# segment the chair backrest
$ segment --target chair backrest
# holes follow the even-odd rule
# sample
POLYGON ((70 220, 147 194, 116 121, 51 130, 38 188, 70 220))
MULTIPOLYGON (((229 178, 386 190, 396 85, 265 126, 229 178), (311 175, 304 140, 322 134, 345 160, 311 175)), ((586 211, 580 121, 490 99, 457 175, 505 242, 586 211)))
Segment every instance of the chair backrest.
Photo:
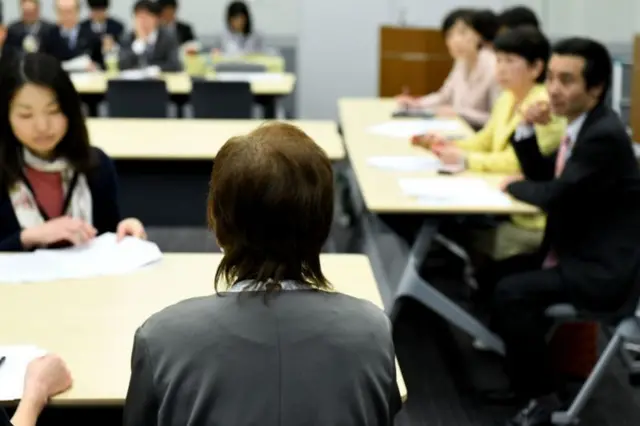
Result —
POLYGON ((616 312, 616 316, 618 320, 622 320, 622 319, 640 315, 640 269, 637 274, 633 284, 623 304, 616 312))
POLYGON ((242 119, 250 119, 253 115, 253 96, 249 82, 234 82, 200 81, 193 81, 190 104, 192 104, 194 117, 199 118, 242 119))
POLYGON ((164 80, 109 80, 106 95, 110 117, 127 118, 166 118, 168 114, 169 94, 164 80))
POLYGON ((266 66, 262 64, 251 63, 247 62, 221 62, 214 65, 214 70, 217 72, 225 72, 254 73, 262 73, 267 71, 266 66))

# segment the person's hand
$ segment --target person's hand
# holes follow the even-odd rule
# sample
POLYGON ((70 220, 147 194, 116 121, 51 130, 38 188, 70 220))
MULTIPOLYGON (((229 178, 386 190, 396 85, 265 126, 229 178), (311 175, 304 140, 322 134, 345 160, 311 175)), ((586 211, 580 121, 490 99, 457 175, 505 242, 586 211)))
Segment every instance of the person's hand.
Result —
POLYGON ((96 236, 97 230, 91 225, 80 219, 65 216, 54 219, 48 221, 44 224, 23 230, 20 237, 22 243, 25 248, 30 248, 38 246, 47 246, 58 242, 65 241, 72 243, 74 245, 80 245, 87 242, 96 236))
POLYGON ((448 143, 446 139, 440 135, 433 133, 429 133, 415 136, 411 139, 411 144, 417 146, 427 149, 432 149, 435 147, 439 147, 447 145, 448 143))
POLYGON ((446 165, 455 165, 464 164, 466 156, 464 151, 460 148, 453 144, 448 144, 446 145, 437 147, 432 150, 442 163, 446 165))
POLYGON ((211 51, 211 55, 214 56, 220 55, 221 53, 221 49, 217 48, 213 48, 211 51))
POLYGON ((114 38, 110 35, 104 35, 102 39, 102 48, 104 52, 111 52, 115 47, 115 42, 114 38))
POLYGON ((146 41, 149 35, 150 35, 145 26, 139 19, 135 19, 134 26, 134 30, 135 36, 137 40, 146 41))
POLYGON ((521 175, 513 175, 515 176, 510 176, 503 180, 500 185, 500 190, 503 192, 507 192, 507 187, 512 183, 517 182, 523 180, 523 176, 521 175))
POLYGON ((86 71, 90 72, 94 72, 98 70, 98 66, 93 62, 92 62, 87 66, 87 70, 86 71))
POLYGON ((143 224, 139 220, 135 218, 128 218, 121 221, 118 225, 116 235, 117 233, 117 241, 121 241, 125 236, 130 236, 141 239, 146 239, 147 237, 143 224))
POLYGON ((69 370, 64 362, 59 356, 52 354, 48 354, 34 360, 28 365, 25 377, 23 399, 34 403, 41 404, 41 408, 45 406, 49 398, 67 390, 72 386, 72 378, 69 370))
POLYGON ((525 109, 522 113, 525 122, 530 125, 544 125, 548 124, 551 120, 551 110, 548 101, 539 101, 529 106, 526 110, 525 109))
POLYGON ((406 108, 416 108, 416 109, 421 107, 420 100, 419 98, 416 98, 406 94, 403 94, 396 96, 395 99, 399 107, 406 108))
POLYGON ((457 113, 453 107, 449 105, 444 105, 437 108, 436 113, 437 116, 442 117, 449 118, 458 116, 457 115, 457 113))

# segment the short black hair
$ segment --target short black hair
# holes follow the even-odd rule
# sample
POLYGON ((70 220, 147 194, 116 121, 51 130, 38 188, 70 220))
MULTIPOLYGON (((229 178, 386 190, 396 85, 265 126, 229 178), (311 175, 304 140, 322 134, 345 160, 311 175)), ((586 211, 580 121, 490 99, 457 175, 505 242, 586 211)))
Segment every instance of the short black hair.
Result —
POLYGON ((30 83, 39 86, 48 88, 55 93, 60 109, 67 119, 68 123, 67 131, 65 135, 55 148, 55 156, 67 159, 75 170, 81 173, 86 173, 96 164, 92 156, 88 133, 81 107, 80 97, 68 75, 62 68, 60 62, 54 57, 41 53, 29 53, 10 61, 5 62, 0 73, 0 188, 7 189, 21 178, 23 166, 22 144, 17 138, 12 129, 9 118, 12 100, 17 92, 25 85, 30 83))
POLYGON ((600 97, 600 101, 604 100, 611 84, 612 76, 612 59, 610 53, 604 45, 591 39, 578 37, 574 37, 560 40, 553 46, 552 53, 558 55, 565 55, 579 57, 585 60, 583 72, 586 88, 590 89, 601 86, 602 90, 600 97))
POLYGON ((498 18, 500 26, 507 29, 512 29, 521 26, 532 26, 536 28, 540 27, 538 18, 533 10, 525 6, 520 5, 505 9, 506 10, 502 11, 498 18))
POLYGON ((497 16, 491 9, 484 9, 475 11, 471 14, 470 19, 467 23, 479 34, 485 42, 490 43, 495 39, 500 27, 499 21, 497 16))
POLYGON ((529 64, 533 65, 537 61, 541 61, 543 65, 543 69, 537 79, 537 83, 543 83, 545 79, 546 70, 551 50, 550 44, 547 38, 536 27, 528 26, 521 26, 506 31, 498 35, 494 42, 494 51, 518 55, 526 60, 529 64))
POLYGON ((177 9, 179 5, 177 0, 158 0, 158 5, 160 10, 164 10, 166 8, 170 8, 177 9))
POLYGON ((473 9, 467 8, 459 8, 453 10, 445 16, 442 22, 441 29, 442 35, 446 36, 450 29, 460 20, 467 22, 471 22, 471 16, 473 13, 473 9))
POLYGON ((232 1, 227 8, 226 20, 228 28, 230 28, 230 23, 231 19, 237 16, 245 16, 246 24, 244 32, 245 35, 250 35, 252 32, 252 21, 250 12, 248 7, 245 2, 241 1, 232 1))
POLYGON ((108 9, 110 5, 110 1, 108 0, 87 0, 87 4, 90 10, 91 9, 108 9))
POLYGON ((150 13, 154 15, 158 15, 160 11, 157 3, 153 1, 149 0, 138 0, 134 5, 133 11, 135 13, 143 11, 150 13))

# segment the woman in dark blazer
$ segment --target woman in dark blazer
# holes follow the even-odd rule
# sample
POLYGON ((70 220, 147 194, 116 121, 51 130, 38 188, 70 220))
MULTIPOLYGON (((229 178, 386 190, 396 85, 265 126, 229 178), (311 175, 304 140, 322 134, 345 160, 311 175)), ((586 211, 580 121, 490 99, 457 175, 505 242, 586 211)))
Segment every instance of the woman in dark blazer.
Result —
POLYGON ((0 72, 0 251, 21 251, 35 248, 85 243, 96 235, 106 232, 117 232, 120 237, 127 235, 145 238, 145 231, 139 220, 132 218, 121 220, 117 198, 117 179, 113 163, 104 152, 90 146, 88 134, 81 109, 80 98, 68 76, 55 58, 39 53, 32 53, 13 61, 0 72))
POLYGON ((136 333, 132 358, 132 374, 125 407, 125 425, 202 426, 206 425, 263 426, 313 425, 390 426, 401 405, 396 379, 395 358, 390 322, 382 311, 370 303, 334 291, 321 270, 320 251, 331 229, 334 195, 332 166, 325 153, 301 130, 288 124, 277 123, 262 126, 246 136, 232 138, 220 149, 213 167, 208 207, 210 222, 224 254, 216 274, 216 288, 220 294, 187 300, 155 314, 136 333))

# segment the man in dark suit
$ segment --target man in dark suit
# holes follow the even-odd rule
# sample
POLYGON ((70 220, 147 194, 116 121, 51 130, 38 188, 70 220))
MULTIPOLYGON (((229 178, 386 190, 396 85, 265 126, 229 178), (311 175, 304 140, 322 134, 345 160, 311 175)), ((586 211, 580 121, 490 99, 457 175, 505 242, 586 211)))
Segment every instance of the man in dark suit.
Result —
POLYGON ((119 21, 113 18, 108 15, 109 0, 88 0, 87 3, 90 9, 90 18, 85 20, 80 25, 83 32, 91 31, 102 40, 106 36, 110 37, 112 41, 119 42, 124 34, 124 25, 119 21))
POLYGON ((8 29, 6 44, 14 48, 19 51, 30 52, 37 51, 50 54, 55 55, 56 51, 55 24, 51 23, 40 18, 40 5, 38 0, 20 0, 22 19, 11 24, 8 29))
POLYGON ((589 39, 573 38, 556 43, 548 66, 547 87, 550 97, 550 107, 535 104, 525 115, 525 119, 514 135, 512 143, 526 178, 514 178, 504 184, 505 191, 520 200, 538 207, 548 215, 544 240, 540 253, 529 258, 529 269, 504 277, 497 285, 494 301, 494 326, 505 342, 507 370, 514 390, 522 397, 531 399, 528 406, 506 424, 511 425, 529 426, 550 424, 550 414, 560 407, 555 380, 549 361, 545 336, 552 326, 543 313, 550 305, 569 302, 578 308, 592 311, 612 312, 618 309, 628 297, 640 266, 640 171, 633 152, 631 141, 620 119, 605 103, 604 99, 611 80, 612 68, 610 55, 604 46, 589 39), (550 112, 566 117, 569 124, 560 149, 553 158, 545 158, 540 152, 531 126, 549 121, 550 112))
POLYGON ((180 45, 196 40, 195 34, 190 25, 185 22, 177 20, 177 14, 178 4, 177 0, 157 0, 160 7, 160 20, 164 27, 175 35, 180 45))
POLYGON ((120 70, 142 68, 156 66, 165 72, 175 72, 183 70, 179 55, 179 45, 177 39, 165 29, 159 27, 158 17, 159 11, 156 3, 149 0, 139 0, 134 7, 134 32, 124 38, 120 46, 118 62, 120 70))
POLYGON ((56 49, 58 59, 62 61, 66 61, 86 55, 93 61, 84 69, 77 69, 74 67, 73 71, 87 71, 96 69, 97 67, 104 68, 104 61, 102 51, 102 44, 100 38, 93 33, 90 29, 83 28, 79 23, 80 5, 78 0, 56 0, 56 12, 58 20, 58 24, 57 28, 58 36, 55 41, 58 45, 56 49))
POLYGON ((4 23, 1 10, 0 13, 0 64, 4 64, 6 61, 10 61, 18 56, 19 52, 13 46, 6 44, 7 34, 7 28, 4 23))

